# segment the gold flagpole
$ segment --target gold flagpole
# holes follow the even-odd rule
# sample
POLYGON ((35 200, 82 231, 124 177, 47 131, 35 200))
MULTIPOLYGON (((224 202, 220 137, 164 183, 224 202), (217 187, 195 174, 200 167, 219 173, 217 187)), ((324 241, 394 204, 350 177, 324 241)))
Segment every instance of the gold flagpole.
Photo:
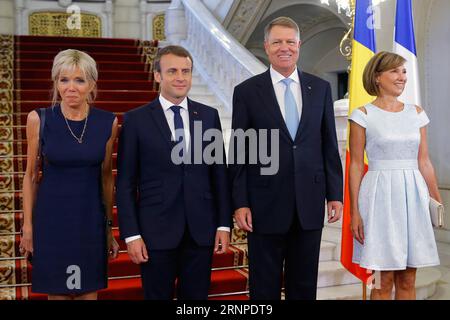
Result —
POLYGON ((362 289, 363 301, 366 301, 367 299, 367 287, 365 283, 364 282, 363 280, 362 283, 362 289))

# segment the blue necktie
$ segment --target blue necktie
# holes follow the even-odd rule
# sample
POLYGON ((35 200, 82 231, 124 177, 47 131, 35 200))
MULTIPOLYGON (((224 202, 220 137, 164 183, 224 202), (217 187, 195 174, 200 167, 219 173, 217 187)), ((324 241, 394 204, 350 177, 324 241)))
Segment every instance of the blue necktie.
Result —
POLYGON ((292 92, 290 88, 290 85, 293 80, 289 78, 286 78, 282 80, 286 87, 284 98, 285 106, 285 119, 286 125, 291 136, 294 141, 296 135, 299 123, 299 115, 296 103, 292 92))
MULTIPOLYGON (((174 114, 174 120, 175 138, 176 142, 180 142, 184 140, 184 134, 183 127, 184 129, 182 118, 180 113, 181 107, 175 105, 170 107, 174 114)), ((183 148, 180 152, 180 156, 183 156, 183 148)))

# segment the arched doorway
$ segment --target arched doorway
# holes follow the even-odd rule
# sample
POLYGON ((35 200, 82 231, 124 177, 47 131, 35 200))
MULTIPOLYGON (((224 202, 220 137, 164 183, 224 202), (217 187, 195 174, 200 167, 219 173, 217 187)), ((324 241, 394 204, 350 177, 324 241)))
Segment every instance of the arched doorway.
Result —
POLYGON ((263 46, 264 32, 264 27, 273 19, 280 16, 287 16, 296 21, 300 28, 302 43, 300 54, 299 65, 300 69, 319 76, 330 82, 332 87, 334 101, 339 98, 337 93, 339 74, 346 72, 348 65, 348 61, 340 54, 339 45, 342 38, 347 31, 348 27, 340 16, 331 10, 329 10, 322 6, 310 3, 302 3, 298 4, 289 4, 265 16, 258 24, 246 43, 246 47, 257 57, 264 63, 268 64, 267 60, 263 58, 264 54, 263 46))

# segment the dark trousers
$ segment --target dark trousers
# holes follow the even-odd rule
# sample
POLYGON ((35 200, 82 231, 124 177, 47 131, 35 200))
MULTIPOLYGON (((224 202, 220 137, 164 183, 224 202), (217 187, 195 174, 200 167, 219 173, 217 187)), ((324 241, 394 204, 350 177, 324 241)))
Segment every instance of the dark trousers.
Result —
POLYGON ((192 238, 187 228, 181 242, 177 248, 169 250, 149 250, 149 261, 141 265, 142 281, 145 300, 172 300, 176 294, 178 300, 206 300, 208 296, 208 292, 210 284, 210 280, 213 250, 213 246, 198 246, 192 238))
POLYGON ((295 216, 292 226, 287 234, 268 234, 248 233, 250 299, 255 300, 280 300, 282 284, 284 280, 285 290, 285 298, 288 300, 315 300, 316 298, 319 258, 322 229, 309 231, 303 230, 300 225, 297 218, 295 216), (283 278, 283 262, 284 264, 284 279, 283 278))

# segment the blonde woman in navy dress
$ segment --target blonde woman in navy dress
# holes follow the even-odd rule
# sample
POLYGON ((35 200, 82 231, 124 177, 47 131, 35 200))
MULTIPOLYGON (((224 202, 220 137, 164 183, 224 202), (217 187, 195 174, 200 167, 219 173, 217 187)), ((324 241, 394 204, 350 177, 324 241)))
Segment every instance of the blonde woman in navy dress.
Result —
POLYGON ((378 288, 371 291, 371 299, 392 299, 392 289, 395 287, 395 299, 416 299, 415 284, 417 268, 440 264, 429 211, 430 196, 441 202, 434 170, 428 154, 426 126, 429 120, 424 110, 419 106, 404 104, 397 99, 403 92, 407 79, 404 58, 394 53, 380 52, 370 60, 364 71, 363 78, 364 87, 370 95, 377 96, 374 101, 354 111, 350 117, 350 153, 351 159, 349 171, 351 210, 351 227, 354 238, 354 247, 353 262, 365 268, 380 272, 381 280, 378 288), (368 171, 363 178, 364 163, 364 148, 368 158, 368 171))
POLYGON ((41 122, 40 113, 36 111, 30 112, 27 119, 27 165, 23 183, 23 208, 24 214, 23 235, 20 246, 21 254, 33 256, 32 283, 32 292, 47 293, 49 300, 68 300, 72 299, 89 300, 97 299, 97 291, 107 287, 107 270, 108 254, 115 258, 118 252, 118 245, 112 236, 111 228, 107 229, 111 225, 113 193, 112 152, 117 130, 117 120, 113 113, 100 110, 92 106, 95 97, 98 74, 95 61, 86 53, 70 49, 61 51, 53 60, 52 77, 54 85, 54 102, 51 107, 45 109, 45 121, 42 139, 43 175, 38 187, 35 183, 37 173, 35 167, 39 144, 39 135, 41 122))

